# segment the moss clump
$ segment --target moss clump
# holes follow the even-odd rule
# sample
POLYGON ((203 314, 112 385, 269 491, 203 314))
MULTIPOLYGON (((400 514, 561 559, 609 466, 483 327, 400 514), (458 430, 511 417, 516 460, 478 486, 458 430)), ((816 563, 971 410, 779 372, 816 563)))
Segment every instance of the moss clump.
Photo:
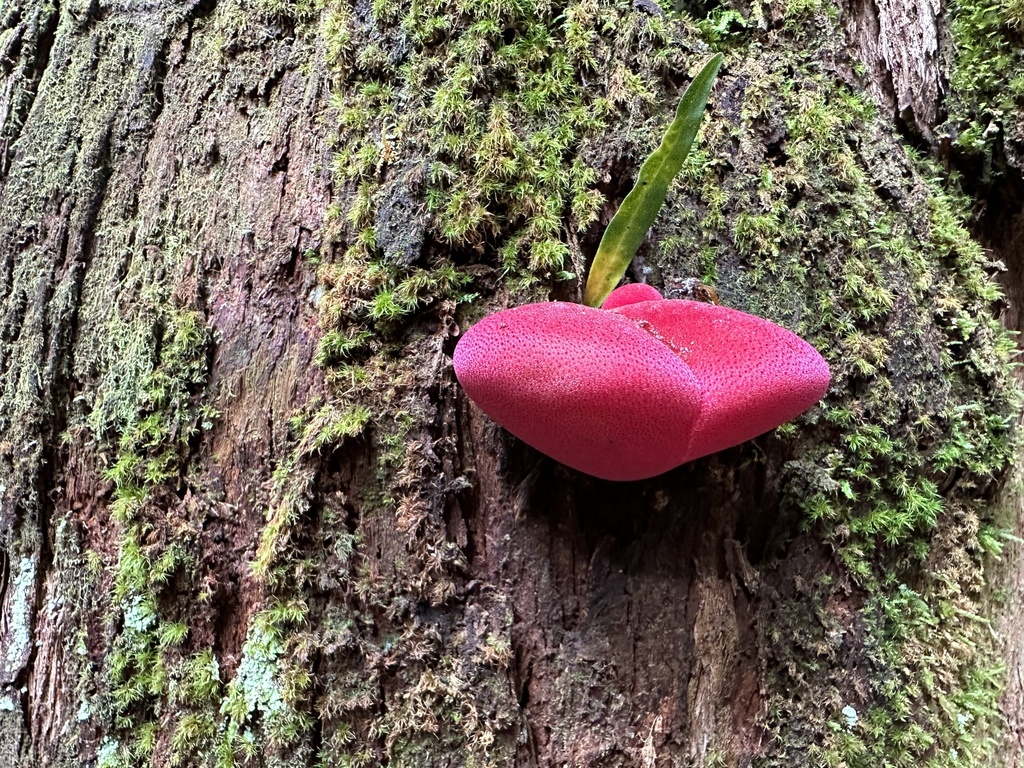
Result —
POLYGON ((178 590, 170 588, 194 560, 195 534, 185 521, 168 517, 167 491, 181 486, 190 451, 189 444, 203 428, 209 428, 216 412, 203 402, 211 337, 203 316, 196 311, 161 304, 151 307, 155 331, 154 347, 159 350, 150 370, 139 375, 133 402, 128 406, 129 392, 102 391, 90 421, 114 456, 103 476, 115 485, 110 505, 112 520, 121 527, 111 607, 117 625, 110 638, 105 673, 107 711, 103 714, 110 724, 99 764, 105 768, 137 765, 151 760, 161 724, 161 712, 179 675, 189 672, 195 664, 184 660, 180 647, 190 631, 173 599, 178 590), (113 401, 120 404, 116 410, 108 407, 113 401))
POLYGON ((946 131, 959 147, 970 152, 991 152, 995 141, 1002 133, 1019 144, 1022 138, 1017 116, 1024 101, 1024 57, 1021 52, 1024 41, 1024 7, 1019 2, 998 0, 957 0, 950 9, 952 20, 951 29, 955 50, 955 63, 950 76, 951 95, 948 100, 950 116, 946 131))
POLYGON ((338 74, 339 151, 333 167, 340 186, 349 192, 334 210, 349 232, 344 258, 334 271, 347 276, 338 287, 364 299, 361 309, 376 320, 410 311, 420 296, 436 301, 457 295, 465 280, 452 273, 452 259, 463 261, 484 250, 501 252, 501 269, 528 285, 540 275, 559 279, 582 267, 575 239, 596 221, 604 198, 597 185, 602 171, 583 159, 587 147, 597 156, 613 125, 628 113, 634 124, 652 111, 664 91, 663 76, 688 64, 674 26, 661 14, 648 15, 623 5, 602 6, 578 1, 560 9, 524 2, 492 6, 471 2, 381 3, 368 18, 355 15, 346 4, 329 5, 326 26, 331 62, 338 74), (624 49, 638 52, 630 64, 616 54, 624 49), (428 273, 413 265, 426 259, 428 273))

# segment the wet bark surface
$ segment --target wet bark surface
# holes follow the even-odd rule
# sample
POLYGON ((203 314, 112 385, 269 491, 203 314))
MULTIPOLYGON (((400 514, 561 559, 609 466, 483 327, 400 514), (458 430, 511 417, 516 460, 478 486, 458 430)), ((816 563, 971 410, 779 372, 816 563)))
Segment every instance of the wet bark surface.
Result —
POLYGON ((934 143, 934 131, 943 118, 942 94, 946 87, 941 50, 948 56, 951 41, 942 23, 942 4, 936 0, 917 2, 868 1, 851 4, 847 31, 858 52, 858 58, 867 68, 870 89, 878 102, 887 106, 898 120, 915 133, 934 143))
POLYGON ((731 734, 728 747, 743 765, 758 752, 765 703, 760 691, 757 614, 761 595, 775 591, 774 577, 765 584, 746 558, 749 534, 778 523, 769 485, 759 469, 735 454, 721 463, 680 469, 649 483, 610 483, 579 475, 496 433, 494 426, 472 413, 467 447, 480 478, 475 507, 480 511, 467 525, 475 573, 484 583, 513 584, 515 684, 528 726, 528 742, 520 749, 520 765, 592 764, 633 765, 638 759, 703 762, 712 743, 721 750, 723 733, 731 734), (622 752, 623 737, 603 725, 617 720, 630 729, 630 752, 622 752), (496 444, 505 449, 489 456, 496 444))

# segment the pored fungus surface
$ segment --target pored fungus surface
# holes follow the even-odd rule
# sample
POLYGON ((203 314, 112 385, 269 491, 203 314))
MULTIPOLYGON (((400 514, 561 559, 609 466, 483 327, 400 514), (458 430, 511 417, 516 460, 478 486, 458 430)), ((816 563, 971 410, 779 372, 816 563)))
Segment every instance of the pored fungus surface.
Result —
POLYGON ((566 465, 605 479, 624 480, 655 476, 686 461, 687 442, 700 414, 701 393, 694 373, 669 346, 655 342, 639 324, 619 314, 568 303, 552 302, 515 307, 485 318, 466 332, 454 350, 455 373, 469 395, 492 419, 529 444, 566 465))
POLYGON ((791 420, 818 402, 828 388, 831 375, 826 362, 812 346, 788 330, 761 318, 727 307, 691 301, 660 300, 636 303, 620 307, 615 311, 634 320, 648 322, 677 349, 680 357, 697 377, 702 394, 701 413, 691 438, 687 461, 739 444, 791 420))
POLYGON ((601 308, 605 310, 613 309, 630 304, 641 302, 661 300, 662 296, 654 287, 643 283, 632 283, 617 288, 608 295, 601 308))
POLYGON ((634 480, 654 476, 693 459, 736 445, 781 425, 817 403, 829 385, 829 367, 813 347, 789 331, 766 320, 729 308, 690 301, 664 300, 651 286, 632 284, 614 290, 600 310, 562 302, 531 304, 492 314, 465 332, 454 353, 455 372, 470 398, 495 421, 532 446, 567 465, 606 480, 634 480))

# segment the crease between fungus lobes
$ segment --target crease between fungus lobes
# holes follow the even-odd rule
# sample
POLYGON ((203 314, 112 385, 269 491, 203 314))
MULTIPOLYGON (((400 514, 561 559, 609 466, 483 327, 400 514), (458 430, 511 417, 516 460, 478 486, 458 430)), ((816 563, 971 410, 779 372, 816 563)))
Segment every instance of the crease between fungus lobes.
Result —
POLYGON ((665 300, 651 285, 629 284, 612 291, 600 309, 564 302, 535 303, 509 309, 484 318, 465 333, 454 352, 455 374, 471 399, 493 420, 536 449, 573 468, 608 480, 636 480, 655 476, 687 462, 744 442, 787 422, 817 403, 829 387, 829 366, 811 345, 786 329, 761 318, 726 307, 685 300, 665 300))

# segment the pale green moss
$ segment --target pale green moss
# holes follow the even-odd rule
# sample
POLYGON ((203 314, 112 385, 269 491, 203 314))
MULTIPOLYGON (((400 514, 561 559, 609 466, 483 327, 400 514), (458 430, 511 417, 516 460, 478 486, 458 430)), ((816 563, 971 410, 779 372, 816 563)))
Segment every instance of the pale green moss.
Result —
POLYGON ((114 575, 112 607, 122 622, 112 641, 105 672, 110 698, 102 715, 112 724, 101 764, 109 766, 132 766, 147 760, 154 749, 161 703, 168 698, 178 656, 176 649, 188 637, 188 625, 163 613, 159 598, 172 579, 193 561, 192 538, 178 522, 171 524, 176 533, 172 542, 155 546, 146 542, 154 526, 152 493, 180 485, 190 440, 216 415, 202 400, 208 368, 209 329, 200 313, 160 304, 150 309, 160 338, 159 354, 147 364, 145 353, 137 357, 144 362, 132 376, 107 378, 89 421, 113 457, 104 477, 115 484, 111 507, 112 519, 122 526, 114 575))
POLYGON ((997 137, 1004 133, 1014 141, 1019 141, 1019 113, 1024 101, 1024 59, 1022 51, 1024 20, 1024 5, 1014 0, 955 0, 950 9, 951 29, 956 59, 950 78, 951 91, 949 101, 950 118, 945 131, 961 149, 969 151, 990 151, 997 137))

